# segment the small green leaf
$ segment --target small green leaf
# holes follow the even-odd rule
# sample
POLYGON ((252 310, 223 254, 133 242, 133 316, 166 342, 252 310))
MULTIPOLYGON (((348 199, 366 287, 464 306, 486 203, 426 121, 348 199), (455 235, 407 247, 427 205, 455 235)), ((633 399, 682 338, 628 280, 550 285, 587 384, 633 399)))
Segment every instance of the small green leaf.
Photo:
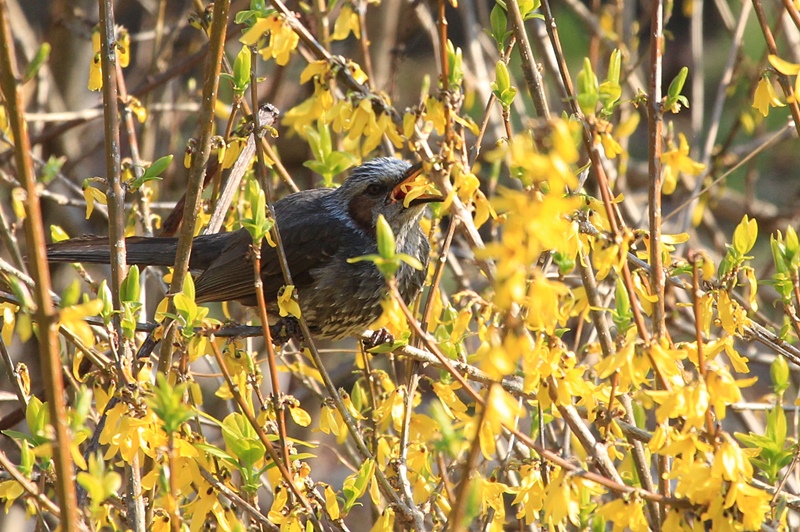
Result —
POLYGON ((193 416, 192 410, 184 405, 184 397, 188 384, 186 383, 175 385, 170 384, 165 376, 160 372, 156 377, 156 384, 153 389, 153 396, 148 400, 148 404, 153 411, 163 422, 163 428, 168 434, 177 432, 182 424, 188 420, 193 416))
POLYGON ((233 75, 232 77, 233 89, 237 97, 241 97, 242 93, 246 90, 250 83, 251 67, 251 60, 252 54, 250 48, 247 46, 242 46, 242 48, 235 59, 233 67, 233 75))
POLYGON ((584 58, 584 67, 578 74, 578 80, 577 84, 578 90, 577 99, 580 107, 584 114, 589 115, 594 114, 596 106, 599 100, 598 87, 598 81, 596 76, 593 71, 591 64, 588 58, 584 58))
POLYGON ((678 112, 680 109, 680 104, 687 108, 689 107, 689 103, 685 96, 681 95, 688 73, 688 67, 683 67, 671 83, 668 90, 668 94, 665 100, 664 105, 666 109, 674 113, 678 112))
POLYGON ((162 179, 161 175, 171 163, 173 159, 173 155, 170 154, 162 157, 151 163, 145 170, 143 174, 129 183, 128 188, 134 191, 139 189, 144 184, 150 181, 158 180, 162 179))
POLYGON ((448 40, 447 43, 447 53, 449 68, 449 79, 448 79, 451 89, 458 87, 460 87, 463 81, 463 60, 461 48, 453 45, 452 41, 448 40))
POLYGON ((668 89, 668 98, 677 98, 681 93, 688 75, 688 67, 684 66, 672 81, 668 89))
POLYGON ((56 225, 50 225, 51 238, 54 243, 61 242, 70 238, 68 235, 60 226, 56 225))
POLYGON ((345 513, 349 512, 359 498, 365 493, 370 481, 374 475, 375 467, 375 462, 371 459, 367 459, 362 465, 358 472, 346 478, 343 484, 342 491, 345 497, 345 502, 342 509, 345 513))
POLYGON ((496 3, 490 14, 490 22, 491 32, 490 34, 497 44, 499 50, 505 50, 505 44, 508 34, 507 16, 503 8, 496 3))
POLYGON ((376 228, 378 251, 380 256, 385 259, 390 259, 394 257, 396 252, 396 248, 395 239, 390 225, 382 215, 379 215, 376 228))
POLYGON ((100 315, 106 325, 110 324, 113 313, 113 301, 111 291, 105 279, 100 284, 97 295, 99 300, 103 302, 103 307, 100 312, 100 315))
POLYGON ((757 238, 758 230, 756 219, 750 219, 745 214, 742 220, 735 230, 733 240, 733 246, 737 253, 742 257, 753 248, 757 238))
POLYGON ((788 365, 785 359, 781 356, 777 356, 770 367, 770 373, 772 380, 775 393, 780 396, 787 390, 790 384, 790 377, 788 365))
POLYGON ((621 67, 621 53, 619 49, 615 49, 612 53, 610 58, 609 63, 608 71, 606 81, 613 84, 618 85, 619 83, 621 67))
POLYGON ((168 167, 171 163, 173 159, 173 154, 169 154, 162 157, 151 163, 142 176, 142 178, 152 178, 160 176, 168 167))
POLYGON ((31 62, 27 66, 23 78, 23 83, 28 81, 34 78, 43 64, 48 61, 51 49, 50 43, 44 42, 39 47, 31 62))
POLYGON ((60 307, 63 308, 78 304, 80 297, 81 292, 80 285, 77 279, 71 282, 64 290, 61 295, 60 307))
POLYGON ((121 284, 120 297, 123 302, 134 302, 139 301, 140 291, 140 280, 139 269, 137 265, 133 265, 129 270, 128 274, 121 284))
POLYGON ((266 452, 264 447, 250 423, 242 414, 236 412, 228 415, 223 421, 221 426, 223 438, 229 451, 237 458, 248 468, 252 468, 257 462, 263 458, 266 452))

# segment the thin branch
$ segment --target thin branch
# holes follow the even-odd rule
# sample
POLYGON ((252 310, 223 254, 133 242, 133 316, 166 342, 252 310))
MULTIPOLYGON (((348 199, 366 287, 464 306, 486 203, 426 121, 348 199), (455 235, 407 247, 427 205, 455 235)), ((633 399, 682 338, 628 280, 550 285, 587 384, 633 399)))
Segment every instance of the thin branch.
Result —
POLYGON ((39 350, 51 422, 54 428, 55 438, 53 453, 56 476, 55 483, 59 505, 64 511, 61 522, 62 530, 69 532, 79 530, 80 524, 71 453, 72 443, 65 401, 58 337, 58 314, 50 294, 51 283, 45 249, 45 239, 41 208, 31 157, 31 147, 18 80, 19 76, 16 62, 14 41, 11 30, 6 1, 0 0, 0 88, 4 98, 9 126, 16 141, 14 156, 17 173, 26 190, 27 196, 25 203, 26 214, 25 233, 32 275, 37 287, 34 293, 36 304, 36 319, 39 325, 39 350))
MULTIPOLYGON (((186 205, 183 215, 172 281, 168 292, 172 295, 181 291, 188 267, 201 199, 202 186, 210 154, 220 73, 224 49, 230 0, 219 0, 214 3, 213 19, 215 23, 211 27, 210 41, 204 78, 203 95, 203 105, 198 120, 198 149, 192 158, 186 197, 186 205)), ((172 320, 168 320, 165 324, 166 335, 160 353, 158 371, 164 373, 168 370, 171 361, 173 345, 176 339, 177 331, 175 327, 170 326, 172 320)), ((168 313, 175 313, 174 304, 170 298, 168 313)))
POLYGON ((654 0, 651 5, 650 79, 648 101, 648 157, 649 165, 648 204, 649 212, 650 262, 652 266, 650 273, 650 293, 658 299, 653 304, 653 332, 656 340, 665 335, 665 314, 664 291, 665 286, 662 255, 661 233, 662 227, 662 164, 661 160, 663 139, 662 60, 664 43, 663 26, 664 9, 662 0, 654 0))

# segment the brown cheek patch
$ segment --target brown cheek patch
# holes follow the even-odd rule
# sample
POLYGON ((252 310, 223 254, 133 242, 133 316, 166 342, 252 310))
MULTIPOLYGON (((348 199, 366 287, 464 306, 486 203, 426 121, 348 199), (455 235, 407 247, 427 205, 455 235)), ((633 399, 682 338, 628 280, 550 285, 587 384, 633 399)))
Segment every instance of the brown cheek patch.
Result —
POLYGON ((375 231, 372 220, 372 209, 373 203, 369 198, 359 195, 350 200, 348 211, 350 216, 357 225, 364 230, 370 233, 375 231))

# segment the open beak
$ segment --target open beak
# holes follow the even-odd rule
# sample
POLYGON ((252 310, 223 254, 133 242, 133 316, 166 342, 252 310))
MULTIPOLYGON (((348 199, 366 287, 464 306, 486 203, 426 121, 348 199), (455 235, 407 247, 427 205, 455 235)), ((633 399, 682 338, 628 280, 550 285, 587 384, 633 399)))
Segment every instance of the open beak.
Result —
POLYGON ((406 207, 434 202, 441 202, 445 198, 439 194, 435 194, 425 191, 421 194, 418 193, 419 184, 413 182, 423 173, 423 167, 421 162, 413 165, 406 172, 401 182, 396 185, 392 191, 391 197, 392 201, 397 202, 406 203, 407 196, 412 195, 414 196, 406 205, 406 207))

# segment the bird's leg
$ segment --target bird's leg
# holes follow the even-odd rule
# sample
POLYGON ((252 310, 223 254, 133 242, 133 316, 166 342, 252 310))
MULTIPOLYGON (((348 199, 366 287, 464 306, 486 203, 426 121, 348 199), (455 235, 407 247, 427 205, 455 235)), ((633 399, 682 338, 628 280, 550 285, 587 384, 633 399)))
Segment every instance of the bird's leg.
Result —
POLYGON ((301 342, 304 340, 301 326, 299 322, 296 318, 289 316, 285 317, 281 317, 275 324, 269 326, 271 336, 273 345, 283 345, 293 338, 301 342))
POLYGON ((373 331, 369 339, 363 340, 364 346, 366 350, 370 350, 383 344, 393 344, 395 339, 393 335, 385 328, 380 328, 380 329, 373 331))

